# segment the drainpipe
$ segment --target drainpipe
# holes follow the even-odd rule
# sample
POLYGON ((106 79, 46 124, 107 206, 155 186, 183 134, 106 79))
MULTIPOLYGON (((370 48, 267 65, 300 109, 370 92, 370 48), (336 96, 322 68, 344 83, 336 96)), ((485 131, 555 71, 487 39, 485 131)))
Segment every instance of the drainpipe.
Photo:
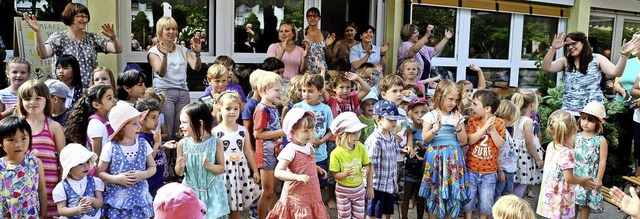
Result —
POLYGON ((411 23, 410 18, 411 13, 411 9, 412 1, 410 0, 404 0, 403 20, 403 24, 407 24, 411 23))

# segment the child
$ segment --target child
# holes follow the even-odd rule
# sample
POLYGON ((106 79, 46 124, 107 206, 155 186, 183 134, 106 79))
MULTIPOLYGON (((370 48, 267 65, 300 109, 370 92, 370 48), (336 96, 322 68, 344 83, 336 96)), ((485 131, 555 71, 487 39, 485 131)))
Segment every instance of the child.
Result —
POLYGON ((434 101, 435 109, 426 114, 422 118, 422 140, 429 145, 425 157, 424 173, 420 187, 419 196, 425 198, 427 205, 430 218, 436 217, 441 218, 448 217, 457 218, 463 207, 468 201, 467 191, 468 187, 467 182, 467 173, 464 162, 464 156, 459 144, 466 144, 467 136, 460 112, 454 112, 460 99, 460 94, 454 82, 449 80, 443 80, 436 86, 434 101), (444 159, 448 162, 443 163, 444 159))
MULTIPOLYGON (((462 104, 460 104, 460 110, 464 116, 471 116, 471 107, 472 99, 474 91, 474 87, 472 82, 468 80, 461 80, 457 82, 459 91, 462 96, 462 104)), ((478 83, 477 90, 482 90, 486 88, 486 84, 483 72, 480 68, 472 64, 468 67, 469 70, 477 72, 478 76, 478 83)))
POLYGON ((60 213, 61 219, 72 218, 100 218, 102 214, 104 184, 100 178, 88 175, 88 171, 94 166, 98 156, 94 153, 89 151, 83 146, 79 144, 69 144, 60 152, 60 162, 63 169, 63 180, 54 187, 53 194, 53 198, 57 205, 58 212, 60 213))
POLYGON ((367 62, 361 65, 356 72, 360 77, 368 83, 370 87, 370 91, 369 94, 377 96, 379 96, 379 92, 378 87, 377 85, 380 78, 380 73, 383 69, 381 65, 375 65, 367 62))
POLYGON ((153 150, 149 144, 137 134, 141 130, 140 121, 147 113, 138 111, 127 103, 120 103, 113 107, 108 116, 114 130, 113 134, 109 135, 109 142, 103 146, 100 156, 100 160, 97 167, 97 174, 106 184, 106 190, 104 194, 104 214, 109 218, 148 218, 153 216, 152 197, 149 192, 148 182, 145 180, 155 174, 156 170, 154 159, 152 155, 153 150))
POLYGON ((67 133, 69 140, 74 143, 86 143, 88 149, 100 156, 103 146, 109 141, 108 136, 114 133, 111 126, 108 122, 108 114, 116 103, 116 100, 113 89, 110 85, 98 84, 89 88, 86 95, 81 98, 75 106, 65 127, 65 133, 67 133))
MULTIPOLYGON (((243 108, 241 114, 243 122, 243 126, 248 130, 253 130, 253 115, 256 107, 260 102, 261 98, 257 89, 256 84, 257 86, 257 81, 265 71, 259 69, 252 72, 249 77, 249 81, 252 90, 252 94, 243 108)), ((251 145, 253 146, 253 149, 255 149, 255 138, 252 131, 249 131, 248 134, 250 138, 251 145)))
POLYGON ((553 141, 549 143, 546 153, 542 184, 540 191, 536 213, 547 218, 571 218, 575 216, 575 194, 573 185, 578 184, 588 190, 595 189, 596 185, 592 181, 590 176, 584 178, 575 176, 573 171, 575 163, 574 153, 571 147, 572 137, 576 132, 576 123, 575 119, 569 112, 562 110, 557 110, 549 116, 548 120, 547 133, 553 136, 553 141))
POLYGON ((242 102, 238 93, 234 91, 224 91, 219 97, 216 108, 218 117, 219 125, 214 128, 212 132, 221 140, 224 147, 225 171, 224 171, 228 200, 231 213, 228 218, 240 219, 240 213, 245 206, 249 206, 253 201, 257 199, 261 192, 257 184, 261 181, 254 157, 254 151, 246 128, 236 123, 242 102))
POLYGON ((334 117, 338 115, 342 112, 356 112, 356 114, 359 114, 358 108, 361 102, 361 99, 369 93, 370 89, 369 85, 356 74, 349 72, 338 72, 338 74, 332 77, 331 86, 336 94, 336 96, 331 96, 327 93, 323 94, 324 101, 332 110, 334 117), (352 92, 352 85, 354 81, 356 82, 361 89, 356 92, 352 92))
POLYGON ((287 115, 284 120, 283 129, 290 143, 281 152, 278 156, 279 161, 275 170, 275 177, 285 182, 284 183, 280 199, 275 205, 266 218, 330 218, 323 203, 318 180, 318 173, 322 175, 326 178, 327 172, 315 164, 314 148, 309 144, 310 139, 313 139, 315 124, 315 120, 312 112, 299 108, 293 108, 287 115))
POLYGON ((410 102, 407 106, 409 110, 408 116, 412 123, 410 127, 413 135, 414 147, 409 149, 410 153, 405 155, 406 163, 406 170, 404 178, 405 183, 404 192, 401 209, 403 219, 407 219, 408 208, 413 208, 412 200, 414 200, 417 205, 417 218, 422 219, 424 215, 424 210, 425 206, 424 199, 418 195, 420 187, 420 183, 423 175, 424 157, 426 150, 425 143, 422 139, 422 121, 421 119, 428 111, 425 98, 416 98, 410 102))
MULTIPOLYGON (((152 88, 148 88, 145 92, 144 97, 146 99, 153 99, 157 101, 155 102, 158 102, 160 106, 164 106, 166 101, 166 95, 162 92, 157 92, 152 88)), ((170 136, 169 135, 165 120, 164 114, 161 111, 158 115, 158 127, 161 131, 162 142, 163 141, 168 141, 170 136)))
POLYGON ((1 187, 0 197, 0 214, 5 218, 38 218, 42 219, 46 217, 47 205, 47 194, 45 184, 45 177, 43 163, 31 152, 32 146, 32 132, 30 126, 27 121, 17 116, 10 116, 0 120, 0 178, 4 186, 1 187))
POLYGON ((158 189, 157 198, 155 198, 153 203, 155 215, 154 219, 172 219, 176 218, 185 219, 204 219, 207 209, 203 202, 199 200, 194 191, 186 185, 175 183, 170 183, 158 189))
POLYGON ((602 185, 602 179, 605 171, 608 151, 608 145, 606 140, 602 135, 605 112, 605 107, 601 103, 595 102, 589 102, 580 113, 580 124, 577 128, 582 131, 577 133, 574 142, 575 162, 575 176, 590 177, 594 178, 595 190, 588 190, 578 185, 575 186, 576 208, 580 207, 581 218, 589 218, 591 211, 600 212, 603 210, 603 198, 601 189, 602 185))
POLYGON ((143 98, 146 90, 145 82, 146 78, 145 74, 141 73, 136 70, 128 70, 118 75, 117 88, 117 97, 119 102, 127 103, 133 107, 139 98, 143 98))
POLYGON ((212 110, 216 100, 222 92, 226 91, 228 86, 230 77, 229 72, 225 66, 218 64, 213 64, 207 71, 207 80, 211 88, 210 92, 204 96, 198 99, 204 103, 212 110))
MULTIPOLYGON (((513 194, 514 182, 515 175, 517 168, 518 157, 513 148, 513 140, 512 135, 507 128, 504 145, 499 152, 498 180, 496 183, 496 187, 494 196, 496 201, 500 196, 505 195, 513 194)), ((504 119, 506 127, 510 127, 520 118, 519 111, 515 105, 510 100, 502 100, 494 115, 498 118, 504 119)))
POLYGON ((9 60, 6 65, 5 75, 8 80, 10 84, 7 88, 0 90, 0 111, 3 118, 12 115, 15 111, 18 98, 17 96, 18 88, 30 78, 31 70, 29 62, 25 59, 21 57, 14 57, 9 60))
POLYGON ((376 127, 371 136, 369 136, 365 142, 365 146, 371 162, 373 174, 372 180, 366 182, 371 182, 374 192, 374 197, 367 199, 367 217, 383 218, 381 217, 389 218, 394 212, 394 194, 397 190, 398 167, 397 166, 399 142, 395 135, 392 131, 395 127, 398 120, 405 120, 404 116, 400 115, 396 104, 386 100, 380 100, 374 107, 374 119, 376 127))
POLYGON ((535 93, 531 91, 522 91, 511 96, 512 102, 519 108, 521 117, 515 124, 513 136, 514 142, 514 149, 519 158, 515 179, 514 194, 519 197, 523 197, 527 185, 532 185, 539 184, 541 180, 543 164, 542 149, 540 144, 535 144, 536 139, 534 136, 533 123, 530 117, 532 112, 537 108, 537 97, 535 93))
POLYGON ((157 191, 163 184, 164 179, 163 176, 166 162, 164 158, 163 148, 172 148, 175 141, 167 141, 162 147, 160 147, 162 139, 161 136, 161 132, 158 126, 158 119, 161 108, 160 105, 156 99, 140 99, 136 104, 136 109, 141 112, 147 112, 147 113, 140 122, 141 129, 139 133, 139 138, 145 139, 147 143, 152 146, 152 152, 151 154, 154 159, 156 167, 156 172, 154 175, 147 179, 149 186, 149 191, 153 198, 157 192, 157 191))
POLYGON ((261 101, 256 107, 253 117, 253 130, 256 141, 256 163, 259 170, 260 168, 260 175, 263 192, 258 201, 258 214, 261 219, 265 218, 271 207, 271 203, 276 202, 276 195, 275 186, 277 183, 274 174, 277 162, 276 158, 278 153, 282 147, 282 137, 286 135, 282 130, 280 124, 280 116, 279 112, 274 104, 282 95, 282 88, 284 84, 281 77, 272 72, 265 72, 256 82, 257 91, 261 97, 261 101))
POLYGON ((507 195, 498 199, 492 208, 493 216, 496 219, 535 219, 535 215, 530 205, 527 201, 520 198, 514 195, 507 195))
POLYGON ((51 195, 55 186, 60 180, 60 172, 58 168, 58 156, 63 147, 66 145, 65 136, 60 124, 47 118, 51 115, 51 105, 49 89, 43 82, 34 79, 26 82, 18 89, 18 115, 24 118, 30 125, 33 133, 32 137, 33 141, 32 146, 36 152, 35 154, 43 163, 47 187, 47 217, 53 217, 58 215, 56 207, 51 195))
POLYGON ((294 104, 300 103, 303 99, 300 86, 303 81, 304 80, 303 75, 298 75, 291 78, 284 94, 284 99, 286 102, 283 107, 282 114, 281 118, 284 118, 289 110, 293 108, 294 104))
MULTIPOLYGON (((408 84, 414 85, 418 87, 418 92, 415 94, 420 94, 424 95, 425 93, 425 88, 424 84, 419 82, 417 78, 418 68, 418 64, 416 60, 414 59, 407 59, 401 63, 398 69, 397 74, 399 76, 403 79, 403 85, 410 85, 408 84)), ((434 81, 438 79, 432 78, 430 80, 436 79, 434 81)))
POLYGON ((361 135, 359 139, 360 142, 365 142, 368 137, 373 131, 375 127, 375 123, 373 119, 373 110, 375 105, 378 101, 378 97, 369 93, 363 99, 360 105, 360 109, 361 113, 358 117, 360 122, 368 126, 361 130, 361 135))
POLYGON ((52 109, 50 118, 55 121, 59 123, 60 125, 64 127, 67 121, 70 114, 71 109, 67 109, 65 105, 66 100, 68 95, 70 91, 67 85, 58 80, 52 79, 45 80, 45 84, 48 88, 51 94, 52 109))
POLYGON ((206 218, 217 218, 225 216, 230 213, 225 183, 222 175, 225 171, 224 160, 224 150, 222 140, 211 134, 213 119, 212 113, 206 105, 200 102, 192 102, 184 107, 180 114, 180 129, 185 136, 177 145, 177 155, 178 157, 175 168, 176 173, 181 176, 185 176, 183 183, 191 188, 196 192, 198 199, 203 200, 207 207, 206 218))
POLYGON ((66 98, 65 107, 70 110, 74 105, 76 101, 83 96, 82 88, 83 90, 82 77, 80 71, 80 65, 77 59, 72 55, 64 54, 59 57, 56 62, 56 73, 57 79, 64 83, 71 90, 68 94, 68 98, 66 98))
POLYGON ((113 75, 113 73, 110 69, 106 67, 98 66, 93 72, 91 76, 90 83, 90 87, 97 84, 103 84, 110 85, 115 89, 116 87, 115 81, 116 83, 116 81, 113 75))
POLYGON ((331 122, 331 132, 335 134, 337 146, 335 150, 331 152, 331 156, 329 168, 337 182, 335 192, 336 193, 338 214, 339 218, 355 218, 364 219, 365 197, 365 191, 368 198, 372 199, 374 194, 373 189, 370 183, 365 186, 363 172, 364 167, 366 170, 367 176, 367 181, 371 182, 373 176, 372 167, 364 145, 358 141, 360 135, 360 131, 367 126, 360 122, 354 112, 343 112, 331 122))
POLYGON ((498 161, 499 150, 503 147, 505 142, 506 128, 504 121, 492 115, 496 112, 501 100, 496 92, 485 90, 480 90, 474 94, 472 100, 473 116, 469 118, 466 131, 468 135, 468 141, 469 147, 466 153, 465 160, 468 171, 469 194, 470 202, 465 205, 465 218, 471 219, 477 203, 481 219, 486 218, 491 214, 491 209, 494 203, 495 186, 498 178, 499 159, 498 161))
MULTIPOLYGON (((247 103, 242 87, 238 86, 239 80, 235 73, 234 75, 235 69, 235 62, 230 56, 221 55, 216 58, 213 63, 212 66, 216 65, 220 65, 226 69, 228 74, 227 75, 228 79, 227 80, 227 84, 224 88, 224 90, 217 92, 219 93, 225 90, 229 90, 236 91, 240 96, 243 103, 247 103)), ((207 76, 207 81, 210 85, 205 89, 204 96, 211 94, 214 86, 211 82, 209 76, 209 72, 207 76)), ((221 78, 215 77, 219 79, 221 78)))

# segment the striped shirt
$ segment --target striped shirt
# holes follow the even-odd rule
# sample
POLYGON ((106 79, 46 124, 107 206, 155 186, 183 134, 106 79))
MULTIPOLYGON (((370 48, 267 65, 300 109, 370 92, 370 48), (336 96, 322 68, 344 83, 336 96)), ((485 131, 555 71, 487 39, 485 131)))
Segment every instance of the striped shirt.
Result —
POLYGON ((51 132, 49 128, 49 121, 48 117, 45 121, 44 126, 41 132, 37 134, 34 133, 32 139, 32 146, 33 150, 37 150, 35 154, 37 158, 41 160, 44 168, 47 196, 47 204, 48 202, 47 215, 50 217, 58 215, 56 205, 53 201, 52 196, 52 192, 54 188, 60 181, 60 173, 58 167, 57 156, 57 152, 54 139, 51 132))
POLYGON ((4 109, 6 110, 10 108, 17 103, 18 97, 15 95, 11 94, 8 90, 8 89, 9 88, 0 90, 0 100, 4 105, 4 109))
POLYGON ((392 194, 395 193, 395 186, 397 179, 397 157, 398 152, 397 150, 400 146, 398 141, 393 133, 389 132, 390 138, 388 141, 377 127, 370 136, 369 136, 365 142, 365 146, 371 162, 373 166, 373 180, 372 184, 374 190, 380 191, 392 194))

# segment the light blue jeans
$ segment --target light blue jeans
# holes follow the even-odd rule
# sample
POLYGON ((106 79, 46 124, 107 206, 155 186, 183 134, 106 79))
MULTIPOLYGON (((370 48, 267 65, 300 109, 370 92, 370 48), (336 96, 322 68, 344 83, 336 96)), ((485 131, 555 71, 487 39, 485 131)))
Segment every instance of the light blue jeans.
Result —
POLYGON ((470 171, 468 173, 469 192, 469 196, 470 200, 468 204, 464 206, 464 212, 471 212, 476 210, 476 205, 478 206, 479 212, 483 215, 491 215, 492 211, 491 209, 494 203, 494 196, 497 179, 497 173, 481 174, 470 171))
POLYGON ((495 192, 495 196, 494 201, 495 201, 503 195, 513 194, 514 190, 514 183, 515 173, 509 173, 505 171, 502 172, 505 174, 505 181, 499 181, 499 179, 496 183, 495 192))

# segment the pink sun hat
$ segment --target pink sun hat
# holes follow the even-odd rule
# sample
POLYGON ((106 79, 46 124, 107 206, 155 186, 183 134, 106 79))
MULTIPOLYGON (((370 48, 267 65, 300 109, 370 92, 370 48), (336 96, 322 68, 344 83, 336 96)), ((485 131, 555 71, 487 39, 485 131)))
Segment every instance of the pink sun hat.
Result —
POLYGON ((206 212, 206 207, 204 203, 200 201, 193 190, 187 186, 179 183, 170 183, 160 188, 157 192, 156 198, 153 202, 154 211, 156 219, 204 219, 206 212))
POLYGON ((314 119, 315 122, 315 116, 312 111, 307 111, 301 108, 293 108, 288 112, 284 118, 283 123, 283 130, 287 137, 287 140, 292 141, 292 129, 295 124, 304 116, 307 115, 311 115, 314 119))
POLYGON ((143 112, 139 112, 139 111, 129 104, 122 101, 119 101, 111 110, 108 116, 110 124, 114 131, 112 135, 109 136, 109 140, 112 140, 125 125, 130 121, 136 118, 140 120, 145 117, 149 110, 143 112))

